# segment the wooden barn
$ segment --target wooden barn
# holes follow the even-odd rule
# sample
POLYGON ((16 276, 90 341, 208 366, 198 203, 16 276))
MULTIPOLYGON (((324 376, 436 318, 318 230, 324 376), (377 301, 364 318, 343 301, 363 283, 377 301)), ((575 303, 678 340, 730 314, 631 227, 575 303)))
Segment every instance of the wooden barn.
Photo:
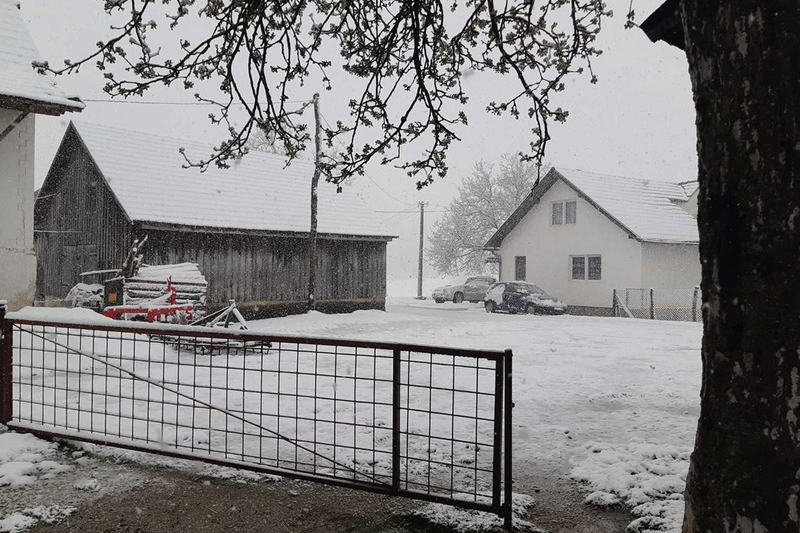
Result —
MULTIPOLYGON (((287 168, 285 157, 254 152, 226 169, 211 167, 205 172, 186 168, 178 148, 185 148, 188 157, 207 157, 212 147, 108 127, 73 121, 68 127, 35 203, 35 248, 37 252, 37 301, 59 302, 78 281, 98 281, 79 277, 81 273, 119 268, 134 238, 148 237, 143 259, 146 264, 197 263, 209 283, 209 309, 220 307, 232 299, 252 316, 271 316, 305 311, 309 268, 310 190, 313 163, 296 159, 287 168)), ((339 194, 332 185, 323 183, 319 187, 317 285, 317 309, 324 312, 345 312, 360 309, 384 309, 386 290, 386 244, 392 239, 374 218, 371 208, 347 187, 339 194)))

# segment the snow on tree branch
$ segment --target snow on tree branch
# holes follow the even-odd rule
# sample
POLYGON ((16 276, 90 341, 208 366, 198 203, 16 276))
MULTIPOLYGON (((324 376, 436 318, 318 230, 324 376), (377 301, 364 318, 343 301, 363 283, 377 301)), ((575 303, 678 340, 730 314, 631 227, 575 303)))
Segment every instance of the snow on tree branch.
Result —
POLYGON ((329 148, 345 146, 329 153, 322 168, 327 180, 336 183, 362 172, 371 159, 400 167, 417 180, 419 188, 447 174, 446 152, 468 121, 466 107, 469 97, 461 84, 464 77, 478 72, 488 77, 509 74, 519 88, 501 100, 486 103, 487 112, 532 120, 530 151, 522 158, 542 162, 552 121, 565 121, 569 112, 551 106, 550 95, 564 89, 566 75, 591 69, 591 59, 601 52, 593 46, 603 18, 612 15, 602 0, 515 0, 496 5, 494 0, 454 0, 448 6, 441 0, 226 0, 160 0, 112 0, 105 0, 106 13, 125 22, 111 27, 116 35, 97 44, 98 50, 77 61, 66 60, 63 68, 55 68, 44 62, 35 66, 40 72, 75 73, 85 64, 94 62, 106 78, 105 92, 118 97, 142 96, 151 86, 176 84, 191 91, 198 83, 216 79, 219 88, 211 94, 195 91, 198 101, 214 103, 219 110, 208 115, 213 123, 225 126, 231 135, 206 159, 189 163, 204 168, 213 163, 223 167, 248 151, 247 139, 255 132, 264 131, 293 158, 305 149, 310 137, 306 124, 296 117, 290 100, 305 83, 318 83, 331 90, 330 62, 320 51, 334 46, 341 54, 341 66, 357 84, 348 103, 348 116, 339 118, 323 132, 329 148), (189 42, 186 21, 192 15, 207 23, 208 30, 199 41, 189 42), (243 106, 246 120, 239 125, 230 114, 234 107, 243 106))

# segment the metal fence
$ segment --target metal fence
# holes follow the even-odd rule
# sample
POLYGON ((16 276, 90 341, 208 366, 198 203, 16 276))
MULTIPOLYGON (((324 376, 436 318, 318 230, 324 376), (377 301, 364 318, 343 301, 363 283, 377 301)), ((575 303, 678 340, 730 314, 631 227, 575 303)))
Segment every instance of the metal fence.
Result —
POLYGON ((0 421, 12 428, 51 437, 68 438, 414 498, 498 513, 511 528, 511 352, 464 350, 409 345, 312 338, 298 338, 202 328, 96 320, 90 323, 36 319, 12 313, 2 319, 2 344, 0 348, 0 421))
POLYGON ((613 291, 613 315, 617 317, 624 317, 676 321, 702 321, 700 288, 696 287, 692 289, 645 289, 631 288, 613 291))

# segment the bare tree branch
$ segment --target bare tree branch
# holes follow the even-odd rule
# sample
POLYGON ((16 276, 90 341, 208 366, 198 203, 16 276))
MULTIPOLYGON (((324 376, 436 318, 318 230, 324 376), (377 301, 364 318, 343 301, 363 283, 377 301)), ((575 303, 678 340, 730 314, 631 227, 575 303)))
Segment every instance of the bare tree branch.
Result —
POLYGON ((310 137, 307 125, 291 108, 290 99, 306 83, 320 83, 329 90, 331 61, 321 58, 320 50, 328 43, 341 53, 341 67, 358 82, 349 103, 348 117, 341 117, 323 132, 329 149, 340 142, 346 148, 328 152, 323 170, 327 180, 336 183, 363 171, 371 160, 400 167, 421 187, 447 174, 446 153, 468 121, 465 107, 469 99, 462 85, 463 77, 472 73, 491 75, 513 74, 519 90, 498 101, 488 102, 487 112, 533 120, 531 151, 521 155, 526 160, 543 161, 551 120, 564 121, 569 113, 550 104, 552 94, 564 89, 566 74, 591 70, 591 58, 601 53, 593 45, 603 18, 612 15, 601 0, 507 0, 501 7, 492 0, 455 0, 446 7, 442 0, 160 0, 158 7, 155 0, 105 0, 105 11, 126 21, 114 27, 114 37, 97 43, 99 49, 77 61, 66 60, 63 68, 54 68, 45 62, 34 65, 39 71, 59 74, 76 73, 86 63, 94 63, 106 78, 105 92, 116 97, 142 96, 151 86, 179 84, 185 90, 195 90, 197 100, 217 104, 217 112, 208 115, 213 123, 225 126, 231 135, 206 159, 186 163, 204 168, 213 163, 223 167, 248 152, 248 140, 255 131, 267 132, 291 159, 306 149, 310 137), (209 22, 209 30, 199 42, 189 43, 183 24, 191 14, 209 22), (245 121, 232 112, 234 106, 243 106, 245 121), (207 89, 208 81, 217 81, 212 91, 207 89), (153 50, 151 41, 165 44, 153 50), (414 151, 403 149, 413 143, 414 151))

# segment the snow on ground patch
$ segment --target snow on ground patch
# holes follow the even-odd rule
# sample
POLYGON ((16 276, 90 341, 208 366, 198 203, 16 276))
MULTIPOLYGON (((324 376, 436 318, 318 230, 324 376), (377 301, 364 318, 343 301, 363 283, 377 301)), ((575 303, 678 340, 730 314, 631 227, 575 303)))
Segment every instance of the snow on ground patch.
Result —
POLYGON ((55 453, 57 445, 37 438, 32 435, 10 432, 0 433, 0 487, 18 487, 32 484, 41 479, 49 479, 61 472, 68 471, 70 467, 45 458, 52 457, 55 453))
POLYGON ((590 453, 572 469, 571 477, 586 484, 594 490, 585 500, 589 503, 601 506, 606 506, 621 502, 632 508, 632 514, 637 517, 628 527, 628 531, 642 533, 656 531, 678 532, 681 528, 684 505, 683 495, 691 448, 652 444, 634 443, 619 445, 590 442, 585 446, 590 453))
POLYGON ((20 512, 13 513, 6 516, 0 520, 0 532, 5 533, 16 533, 24 531, 40 523, 51 524, 62 521, 67 518, 77 510, 73 507, 49 506, 39 506, 34 508, 26 509, 20 512))
MULTIPOLYGON (((449 528, 459 533, 477 533, 492 532, 502 530, 503 524, 503 519, 495 514, 473 510, 457 508, 449 505, 430 503, 414 511, 413 515, 422 518, 431 523, 449 528)), ((543 532, 525 519, 528 513, 528 508, 535 503, 532 497, 524 494, 514 494, 512 501, 513 521, 514 531, 533 533, 543 532)))

